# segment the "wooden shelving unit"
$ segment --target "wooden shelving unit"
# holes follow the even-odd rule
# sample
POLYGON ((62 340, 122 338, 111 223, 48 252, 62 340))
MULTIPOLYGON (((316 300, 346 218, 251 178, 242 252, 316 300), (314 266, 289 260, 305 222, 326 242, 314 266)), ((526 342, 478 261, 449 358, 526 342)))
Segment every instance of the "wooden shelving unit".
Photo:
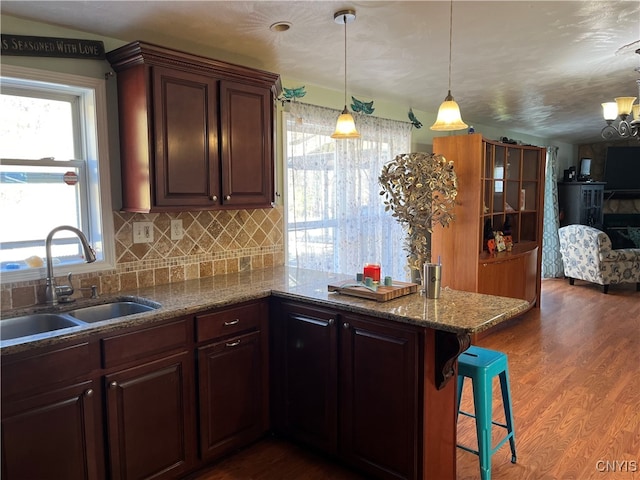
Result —
POLYGON ((433 152, 453 161, 458 178, 458 195, 454 212, 455 220, 446 228, 435 226, 432 238, 432 259, 440 257, 443 266, 442 285, 461 290, 525 299, 533 305, 537 303, 540 293, 540 274, 545 156, 545 149, 540 147, 506 144, 485 139, 479 134, 434 137, 433 152), (486 222, 490 222, 493 231, 503 231, 507 218, 511 226, 511 234, 514 244, 512 250, 491 254, 485 250, 484 231, 486 222))

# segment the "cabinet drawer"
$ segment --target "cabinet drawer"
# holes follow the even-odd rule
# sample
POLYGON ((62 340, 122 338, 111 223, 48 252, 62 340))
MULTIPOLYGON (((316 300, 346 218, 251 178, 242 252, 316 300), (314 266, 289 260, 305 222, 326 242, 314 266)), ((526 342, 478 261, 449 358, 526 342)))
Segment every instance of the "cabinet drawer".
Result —
POLYGON ((23 359, 15 361, 2 359, 2 397, 9 397, 13 395, 26 393, 33 390, 43 390, 44 387, 88 374, 99 367, 98 362, 97 348, 92 348, 93 343, 84 342, 41 353, 35 353, 23 359))
POLYGON ((226 336, 249 330, 254 330, 259 328, 263 302, 253 303, 224 310, 196 316, 196 335, 197 341, 204 341, 226 336))
POLYGON ((186 318, 171 323, 106 338, 102 339, 103 368, 108 368, 148 356, 184 346, 188 341, 188 326, 186 318))

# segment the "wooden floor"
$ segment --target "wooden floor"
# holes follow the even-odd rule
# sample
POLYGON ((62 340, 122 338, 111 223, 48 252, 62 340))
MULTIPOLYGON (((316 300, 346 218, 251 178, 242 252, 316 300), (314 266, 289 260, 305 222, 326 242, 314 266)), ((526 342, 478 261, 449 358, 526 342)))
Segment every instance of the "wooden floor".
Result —
MULTIPOLYGON (((566 280, 543 279, 541 308, 533 310, 479 341, 478 345, 508 353, 516 433, 517 463, 512 465, 508 443, 494 454, 492 464, 492 480, 585 480, 589 479, 616 480, 640 479, 640 295, 633 284, 611 287, 608 294, 603 294, 601 287, 576 280, 576 286, 569 286, 566 280)), ((354 480, 364 478, 321 457, 283 441, 269 438, 221 462, 211 469, 192 478, 199 480, 298 480, 354 480)), ((459 449, 457 456, 458 479, 479 479, 478 458, 474 455, 459 449)), ((459 441, 474 447, 476 436, 472 419, 461 416, 458 427, 459 441)), ((494 388, 494 420, 503 421, 502 407, 496 382, 494 388)), ((473 411, 471 387, 467 381, 462 396, 463 409, 473 411)))

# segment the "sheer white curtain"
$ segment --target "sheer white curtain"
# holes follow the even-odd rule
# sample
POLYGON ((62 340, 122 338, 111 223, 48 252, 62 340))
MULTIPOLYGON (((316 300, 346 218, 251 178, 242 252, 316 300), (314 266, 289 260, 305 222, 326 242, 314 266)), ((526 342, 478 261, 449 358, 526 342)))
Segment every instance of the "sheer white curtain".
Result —
POLYGON ((390 161, 398 154, 410 152, 411 124, 362 115, 356 115, 356 125, 361 135, 361 139, 335 140, 331 138, 340 111, 301 103, 294 103, 285 118, 286 177, 287 185, 287 264, 299 267, 354 275, 362 270, 364 263, 381 263, 382 277, 389 276, 399 280, 409 279, 406 269, 405 232, 399 223, 391 217, 391 212, 385 212, 378 181, 383 164, 390 161))

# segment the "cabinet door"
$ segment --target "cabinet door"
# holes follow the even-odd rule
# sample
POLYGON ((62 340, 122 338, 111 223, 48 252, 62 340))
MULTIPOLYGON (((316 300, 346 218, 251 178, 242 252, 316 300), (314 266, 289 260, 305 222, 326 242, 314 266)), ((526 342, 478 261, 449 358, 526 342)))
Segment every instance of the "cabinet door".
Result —
POLYGON ((198 349, 198 367, 200 414, 200 441, 201 457, 208 460, 245 445, 258 438, 266 431, 267 425, 263 407, 266 393, 263 389, 266 371, 261 354, 261 331, 256 331, 207 346, 198 349))
POLYGON ((271 91, 267 88, 246 85, 228 81, 220 81, 222 157, 222 184, 223 204, 233 206, 270 206, 273 199, 273 191, 274 177, 272 135, 273 137, 271 91))
POLYGON ((378 478, 417 478, 419 470, 418 462, 419 430, 419 392, 418 331, 396 325, 386 326, 351 315, 343 315, 341 322, 341 354, 340 361, 341 409, 340 426, 341 454, 348 462, 378 478))
POLYGON ((337 363, 336 314, 329 310, 307 307, 286 303, 282 303, 277 311, 274 323, 274 350, 275 354, 274 369, 276 380, 274 404, 276 416, 276 427, 292 438, 334 454, 337 452, 337 363))
POLYGON ((112 479, 173 478, 195 465, 195 428, 193 421, 192 369, 189 354, 185 352, 159 360, 111 374, 105 376, 107 401, 108 443, 112 479))
MULTIPOLYGON (((498 261, 480 263, 478 278, 478 293, 525 299, 525 268, 524 257, 519 256, 498 261)), ((535 288, 535 278, 533 284, 535 288)))
POLYGON ((97 465, 99 446, 98 438, 101 430, 99 396, 92 381, 87 381, 15 402, 3 402, 2 435, 2 478, 8 480, 58 479, 73 480, 100 478, 97 465))
POLYGON ((152 68, 155 141, 155 206, 163 207, 178 206, 213 206, 219 204, 219 173, 217 109, 217 80, 208 76, 156 66, 152 68))

